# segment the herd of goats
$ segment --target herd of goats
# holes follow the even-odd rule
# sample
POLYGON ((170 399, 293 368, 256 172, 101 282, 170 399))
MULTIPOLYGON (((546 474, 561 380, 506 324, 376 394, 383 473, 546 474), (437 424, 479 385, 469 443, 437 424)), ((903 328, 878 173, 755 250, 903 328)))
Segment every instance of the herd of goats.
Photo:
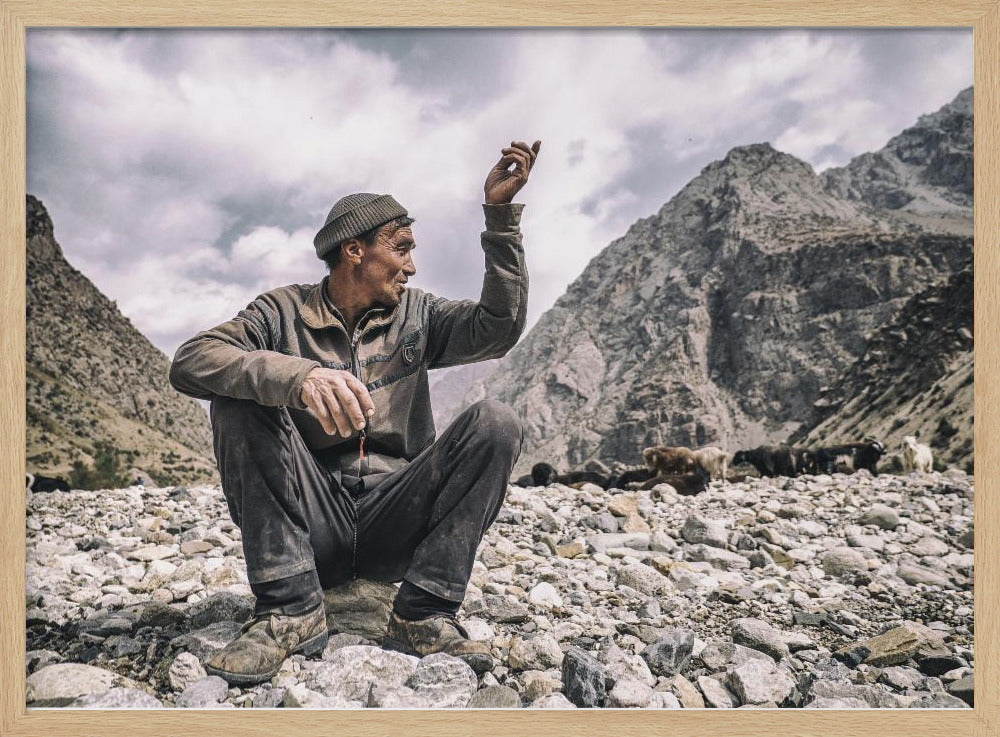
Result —
MULTIPOLYGON (((885 445, 877 440, 867 439, 861 442, 808 448, 790 445, 765 445, 752 449, 738 451, 731 456, 719 448, 710 446, 695 450, 685 447, 660 446, 645 448, 642 453, 646 466, 619 468, 614 472, 599 461, 589 461, 582 470, 560 474, 548 463, 535 463, 530 474, 517 479, 514 483, 520 486, 543 486, 554 483, 578 487, 586 483, 596 484, 604 489, 650 489, 662 483, 669 484, 681 494, 690 495, 701 493, 713 479, 739 483, 747 474, 729 475, 729 467, 750 466, 762 477, 792 477, 803 475, 850 473, 864 469, 877 476, 877 464, 886 451, 885 445)), ((933 455, 930 447, 917 441, 916 436, 905 436, 899 446, 904 473, 933 471, 933 455)))

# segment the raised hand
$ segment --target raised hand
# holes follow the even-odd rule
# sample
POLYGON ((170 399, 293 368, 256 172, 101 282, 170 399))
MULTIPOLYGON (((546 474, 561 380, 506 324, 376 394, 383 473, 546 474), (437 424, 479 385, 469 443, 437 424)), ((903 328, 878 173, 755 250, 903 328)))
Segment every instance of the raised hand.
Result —
POLYGON ((524 142, 512 141, 510 147, 503 148, 501 158, 488 174, 484 187, 486 204, 503 204, 512 202, 514 196, 526 183, 539 151, 541 142, 537 140, 530 147, 524 142))

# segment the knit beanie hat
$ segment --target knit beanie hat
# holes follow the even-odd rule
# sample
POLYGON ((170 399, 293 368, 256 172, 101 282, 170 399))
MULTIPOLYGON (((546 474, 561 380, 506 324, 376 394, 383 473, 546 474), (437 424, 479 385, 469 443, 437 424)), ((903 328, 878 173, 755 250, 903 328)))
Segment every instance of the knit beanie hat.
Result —
POLYGON ((407 216, 408 212, 390 194, 380 195, 369 193, 358 193, 345 196, 335 203, 329 213, 323 226, 314 238, 314 244, 318 258, 322 259, 339 244, 348 239, 357 237, 370 230, 402 216, 407 216))

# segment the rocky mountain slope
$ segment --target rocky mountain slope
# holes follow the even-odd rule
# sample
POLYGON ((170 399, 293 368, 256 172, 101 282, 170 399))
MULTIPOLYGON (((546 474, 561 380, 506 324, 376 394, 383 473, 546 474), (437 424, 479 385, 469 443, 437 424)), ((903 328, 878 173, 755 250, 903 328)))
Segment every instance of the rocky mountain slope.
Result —
POLYGON ((868 434, 881 439, 892 454, 904 436, 913 435, 933 448, 938 467, 959 467, 973 473, 973 405, 974 401, 973 306, 973 270, 971 260, 944 283, 931 287, 910 299, 891 323, 874 331, 868 338, 865 354, 829 387, 815 404, 812 420, 790 439, 807 445, 819 442, 843 442, 868 434))
POLYGON ((496 665, 478 678, 465 662, 439 653, 422 659, 378 648, 395 591, 392 585, 356 581, 326 599, 331 641, 320 658, 289 657, 271 680, 249 688, 232 688, 203 669, 212 654, 238 635, 252 608, 239 534, 216 487, 29 494, 27 524, 27 693, 28 707, 131 708, 522 708, 748 708, 965 708, 974 702, 973 548, 973 478, 953 469, 941 474, 822 476, 713 484, 699 496, 679 496, 666 484, 640 493, 560 486, 509 489, 503 508, 480 546, 461 614, 472 638, 489 642, 496 665))
POLYGON ((122 453, 123 471, 135 469, 159 483, 204 482, 216 478, 207 413, 195 402, 172 391, 167 381, 168 361, 83 274, 70 266, 54 236, 53 225, 42 203, 30 194, 27 198, 26 383, 27 405, 27 471, 37 474, 66 475, 75 459, 91 462, 97 444, 104 441, 122 453))
MULTIPOLYGON (((510 403, 524 420, 526 441, 516 473, 542 460, 563 468, 579 466, 588 458, 635 463, 643 446, 715 444, 727 449, 783 440, 814 423, 814 404, 868 352, 872 334, 900 318, 903 310, 918 294, 941 287, 971 259, 971 89, 951 103, 893 139, 883 151, 858 157, 843 169, 817 176, 809 165, 764 143, 740 147, 708 166, 656 214, 638 222, 601 252, 513 351, 466 395, 466 404, 489 395, 510 403)), ((957 429, 949 459, 964 466, 971 460, 971 403, 953 408, 969 419, 949 421, 957 429)), ((877 418, 868 413, 864 435, 897 421, 904 409, 886 400, 877 418)), ((895 346, 912 361, 922 360, 912 340, 895 346)), ((928 362, 950 372, 954 367, 945 360, 928 362)))

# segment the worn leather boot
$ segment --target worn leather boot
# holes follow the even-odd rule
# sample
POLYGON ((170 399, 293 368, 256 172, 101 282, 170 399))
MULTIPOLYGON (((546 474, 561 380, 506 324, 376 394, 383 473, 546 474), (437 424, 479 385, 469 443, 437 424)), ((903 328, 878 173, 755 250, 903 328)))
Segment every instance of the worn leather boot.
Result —
POLYGON ((205 669, 208 674, 221 677, 231 685, 240 686, 253 685, 270 679, 277 673, 283 661, 292 654, 300 652, 308 656, 320 654, 327 645, 328 637, 324 608, 322 604, 311 611, 297 616, 289 616, 275 613, 255 617, 243 627, 239 637, 221 650, 217 651, 205 665, 205 669))
POLYGON ((405 620, 393 611, 390 617, 386 635, 382 642, 384 648, 422 657, 435 653, 442 652, 462 659, 468 663, 478 675, 492 669, 493 661, 487 643, 470 640, 467 632, 454 617, 443 614, 419 620, 405 620))

